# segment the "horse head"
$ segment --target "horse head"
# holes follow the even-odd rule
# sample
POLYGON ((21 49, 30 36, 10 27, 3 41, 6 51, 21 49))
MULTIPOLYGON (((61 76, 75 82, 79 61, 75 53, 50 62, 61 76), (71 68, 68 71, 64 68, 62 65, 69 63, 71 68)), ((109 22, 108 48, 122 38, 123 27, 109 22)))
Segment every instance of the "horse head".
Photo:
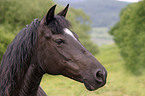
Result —
POLYGON ((69 5, 67 5, 65 9, 60 12, 56 15, 55 14, 55 9, 56 5, 54 5, 48 12, 46 16, 45 15, 41 21, 40 20, 40 25, 38 29, 38 39, 37 58, 41 68, 46 73, 54 75, 62 75, 70 78, 80 82, 85 83, 84 84, 88 90, 94 90, 99 88, 106 84, 107 71, 105 69, 97 59, 82 45, 77 34, 73 32, 69 29, 70 25, 69 21, 65 19, 65 17, 67 13, 69 5))

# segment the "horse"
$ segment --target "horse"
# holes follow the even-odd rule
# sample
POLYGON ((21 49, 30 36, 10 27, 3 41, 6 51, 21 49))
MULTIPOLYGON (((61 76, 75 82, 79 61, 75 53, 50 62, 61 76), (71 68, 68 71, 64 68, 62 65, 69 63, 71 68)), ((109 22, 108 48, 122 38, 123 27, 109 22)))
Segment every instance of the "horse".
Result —
POLYGON ((14 39, 9 45, 2 59, 0 67, 0 96, 47 96, 43 90, 40 86, 40 84, 42 77, 45 73, 53 75, 62 75, 77 81, 83 83, 88 90, 92 91, 97 89, 105 85, 107 76, 107 72, 105 68, 101 64, 81 43, 77 34, 73 32, 69 29, 71 25, 69 21, 65 18, 68 10, 69 3, 64 9, 57 14, 55 12, 56 5, 52 6, 45 16, 40 20, 34 19, 30 25, 28 25, 20 31, 14 39))

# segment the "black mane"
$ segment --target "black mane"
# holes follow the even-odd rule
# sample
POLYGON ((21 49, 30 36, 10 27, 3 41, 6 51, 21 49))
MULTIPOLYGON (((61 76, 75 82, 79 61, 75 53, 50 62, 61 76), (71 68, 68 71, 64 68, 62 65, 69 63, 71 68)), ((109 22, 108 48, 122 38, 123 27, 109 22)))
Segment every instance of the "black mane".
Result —
POLYGON ((0 67, 0 96, 7 96, 12 95, 8 93, 11 93, 16 85, 17 86, 19 86, 14 83, 16 82, 20 82, 23 77, 24 77, 25 73, 27 70, 29 66, 32 54, 35 47, 34 47, 37 42, 37 28, 40 22, 38 19, 35 19, 32 23, 25 28, 20 31, 19 33, 8 47, 3 57, 0 67))

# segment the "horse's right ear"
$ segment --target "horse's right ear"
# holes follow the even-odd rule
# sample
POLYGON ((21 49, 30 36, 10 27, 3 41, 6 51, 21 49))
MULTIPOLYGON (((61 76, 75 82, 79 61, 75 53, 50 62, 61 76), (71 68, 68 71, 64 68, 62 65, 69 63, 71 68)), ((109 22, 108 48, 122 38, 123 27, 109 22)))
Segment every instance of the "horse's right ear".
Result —
POLYGON ((50 21, 54 18, 56 5, 55 5, 51 7, 49 11, 48 11, 46 16, 41 20, 41 23, 48 25, 50 21))

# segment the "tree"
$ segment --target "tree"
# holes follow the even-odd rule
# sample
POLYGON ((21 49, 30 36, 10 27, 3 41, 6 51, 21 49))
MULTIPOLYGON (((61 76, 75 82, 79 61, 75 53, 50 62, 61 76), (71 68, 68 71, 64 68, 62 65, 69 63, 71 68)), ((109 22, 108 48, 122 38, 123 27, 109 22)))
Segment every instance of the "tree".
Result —
POLYGON ((114 40, 121 50, 121 54, 124 59, 126 63, 125 67, 131 71, 131 72, 135 74, 139 74, 143 72, 141 71, 145 69, 145 35, 145 0, 140 2, 128 5, 125 9, 123 9, 120 15, 120 21, 110 30, 110 34, 114 36, 114 40))
POLYGON ((7 46, 11 41, 14 37, 14 35, 10 33, 6 32, 5 28, 2 26, 0 26, 0 60, 1 60, 4 53, 7 47, 7 46))

